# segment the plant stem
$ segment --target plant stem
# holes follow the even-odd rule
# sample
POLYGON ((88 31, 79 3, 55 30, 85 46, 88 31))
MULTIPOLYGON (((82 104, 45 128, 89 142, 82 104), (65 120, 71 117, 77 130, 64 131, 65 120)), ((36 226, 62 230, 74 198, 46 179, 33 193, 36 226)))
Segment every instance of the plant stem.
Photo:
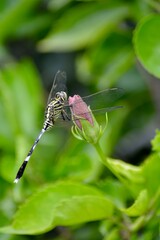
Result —
POLYGON ((95 143, 97 144, 93 144, 93 145, 97 152, 100 157, 101 162, 112 172, 112 174, 116 176, 124 185, 128 186, 128 185, 124 178, 116 171, 114 167, 112 167, 112 166, 109 162, 108 160, 107 162, 107 158, 104 154, 100 146, 99 142, 95 143))
POLYGON ((106 155, 105 157, 104 153, 101 148, 99 142, 95 143, 97 144, 93 144, 93 145, 98 153, 98 154, 100 157, 101 162, 115 175, 119 178, 117 175, 117 173, 114 169, 113 167, 112 169, 112 167, 107 160, 106 155))
POLYGON ((100 157, 101 162, 111 170, 110 167, 110 166, 106 160, 106 158, 100 146, 99 142, 95 143, 97 144, 93 144, 93 145, 98 153, 98 154, 100 157))

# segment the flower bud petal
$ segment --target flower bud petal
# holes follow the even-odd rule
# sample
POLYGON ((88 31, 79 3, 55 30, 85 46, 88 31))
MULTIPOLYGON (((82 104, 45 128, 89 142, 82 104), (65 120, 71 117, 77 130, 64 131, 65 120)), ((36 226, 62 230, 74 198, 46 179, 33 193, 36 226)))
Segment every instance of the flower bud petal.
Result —
POLYGON ((93 121, 92 116, 89 110, 87 105, 82 99, 79 95, 74 95, 73 97, 69 97, 69 103, 73 118, 73 119, 78 127, 82 130, 81 120, 79 119, 86 119, 93 127, 93 121))
POLYGON ((72 118, 75 125, 72 129, 72 132, 78 139, 85 140, 90 143, 94 144, 98 141, 101 136, 102 132, 102 129, 97 122, 90 109, 87 105, 79 95, 74 95, 73 97, 69 97, 69 101, 70 109, 72 114, 72 118))

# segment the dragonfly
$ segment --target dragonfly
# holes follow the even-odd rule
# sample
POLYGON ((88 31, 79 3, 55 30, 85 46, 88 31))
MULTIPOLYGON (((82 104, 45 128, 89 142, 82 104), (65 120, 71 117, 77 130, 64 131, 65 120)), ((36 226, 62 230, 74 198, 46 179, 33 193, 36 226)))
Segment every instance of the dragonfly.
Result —
MULTIPOLYGON (((19 179, 23 176, 23 174, 32 154, 43 134, 48 130, 52 128, 58 121, 71 121, 72 119, 72 115, 70 111, 70 107, 71 107, 68 102, 67 90, 66 85, 66 73, 62 71, 58 71, 55 76, 53 82, 51 90, 48 99, 45 111, 45 117, 44 121, 43 126, 39 134, 23 162, 18 171, 15 178, 14 183, 18 183, 19 179)), ((97 92, 88 96, 82 97, 82 100, 87 103, 90 107, 91 108, 93 113, 96 112, 106 112, 111 111, 118 108, 120 108, 123 106, 112 106, 115 100, 119 98, 123 93, 123 89, 117 88, 112 88, 110 89, 106 89, 99 92, 97 92), (106 107, 106 103, 108 107, 106 107), (95 107, 96 105, 96 109, 94 109, 95 107)))

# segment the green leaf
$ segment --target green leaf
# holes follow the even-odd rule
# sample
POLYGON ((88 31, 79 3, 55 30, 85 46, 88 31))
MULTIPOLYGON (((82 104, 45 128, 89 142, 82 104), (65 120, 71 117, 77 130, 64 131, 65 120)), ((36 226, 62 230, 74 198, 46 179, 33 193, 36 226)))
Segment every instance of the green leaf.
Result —
POLYGON ((142 21, 138 24, 134 33, 134 39, 133 37, 135 50, 138 58, 142 64, 146 69, 146 70, 152 74, 157 77, 160 77, 160 31, 158 30, 160 25, 160 16, 155 14, 152 14, 142 19, 142 21))
POLYGON ((20 39, 27 38, 36 39, 43 34, 43 33, 51 24, 51 23, 53 20, 49 14, 48 13, 42 14, 41 12, 41 14, 37 16, 36 15, 32 16, 34 17, 26 18, 23 22, 19 27, 15 29, 14 36, 15 37, 20 39))
POLYGON ((127 49, 127 47, 123 49, 120 49, 117 53, 113 58, 110 63, 107 63, 103 70, 102 75, 101 73, 100 78, 98 84, 98 88, 101 89, 108 87, 110 87, 114 85, 117 79, 121 76, 132 66, 133 62, 133 51, 128 47, 127 49))
POLYGON ((133 50, 131 44, 131 38, 129 34, 120 32, 113 32, 105 39, 101 42, 90 48, 78 57, 77 63, 77 67, 79 75, 80 80, 85 84, 89 82, 91 84, 96 81, 99 89, 107 88, 113 86, 118 79, 133 65, 134 59, 134 55, 133 50))
POLYGON ((140 216, 146 212, 148 205, 149 200, 148 197, 148 193, 146 189, 142 190, 139 194, 139 195, 135 201, 132 206, 126 209, 122 209, 122 211, 126 213, 129 216, 140 216))
POLYGON ((79 148, 73 143, 72 148, 73 146, 73 149, 66 151, 62 155, 60 159, 60 161, 58 161, 55 167, 55 175, 59 177, 60 178, 68 177, 73 180, 77 180, 81 181, 88 178, 92 173, 93 170, 94 172, 93 165, 93 164, 88 154, 83 152, 83 149, 80 145, 79 148), (71 151, 75 152, 74 149, 75 146, 75 149, 78 149, 74 156, 71 156, 71 151), (78 152, 80 151, 81 153, 78 152))
MULTIPOLYGON (((71 136, 66 143, 66 145, 60 155, 59 159, 54 167, 54 176, 59 179, 59 178, 64 179, 69 178, 70 180, 77 181, 82 181, 89 182, 94 180, 100 175, 103 168, 102 164, 98 161, 97 160, 97 156, 91 147, 91 146, 82 141, 74 140, 76 139, 72 137, 71 136)), ((63 142, 63 137, 62 140, 63 142)))
POLYGON ((147 158, 142 167, 143 175, 145 178, 145 187, 148 191, 149 195, 153 196, 158 190, 159 192, 160 174, 160 158, 159 153, 155 152, 157 153, 152 154, 147 158))
POLYGON ((5 68, 0 71, 1 82, 0 83, 0 97, 2 100, 5 108, 6 116, 8 119, 10 127, 15 134, 19 134, 25 131, 31 134, 36 127, 37 123, 37 116, 39 112, 40 108, 40 98, 42 97, 41 88, 39 81, 38 74, 34 66, 30 61, 25 60, 19 63, 11 63, 5 68))
POLYGON ((107 231, 105 238, 102 240, 116 240, 120 239, 119 230, 119 229, 115 227, 116 228, 112 228, 108 233, 107 231))
POLYGON ((14 3, 11 1, 7 1, 6 7, 5 5, 3 8, 3 12, 1 9, 1 13, 0 30, 0 41, 2 41, 7 37, 11 35, 11 33, 14 33, 21 24, 23 21, 26 15, 29 15, 31 11, 35 6, 37 4, 38 0, 27 0, 29 1, 23 0, 15 0, 14 3))
POLYGON ((159 153, 160 149, 160 132, 158 129, 156 132, 156 136, 154 138, 151 142, 152 143, 152 147, 153 151, 158 151, 159 153))
MULTIPOLYGON (((106 157, 111 155, 114 148, 117 143, 121 133, 123 124, 124 124, 124 121, 127 116, 129 111, 127 106, 124 107, 124 108, 114 111, 110 114, 112 114, 111 117, 108 113, 109 117, 109 123, 105 132, 104 132, 100 141, 102 148, 103 149, 104 149, 106 157), (117 118, 118 120, 118 125, 117 122, 117 118), (106 148, 106 144, 107 142, 107 146, 106 148)), ((122 102, 122 103, 117 102, 116 105, 121 105, 125 104, 122 102)))
POLYGON ((25 156, 27 150, 29 146, 27 146, 28 142, 24 136, 33 136, 36 131, 38 127, 38 118, 40 113, 41 107, 41 103, 42 93, 39 79, 38 75, 34 66, 29 60, 24 60, 19 63, 12 62, 0 71, 0 106, 1 114, 0 118, 1 122, 0 129, 0 144, 6 152, 2 158, 1 165, 1 170, 0 172, 4 178, 8 181, 9 179, 13 181, 14 176, 17 170, 13 166, 12 164, 7 165, 6 163, 12 162, 12 163, 16 162, 13 160, 21 161, 25 156), (10 152, 8 154, 8 148, 10 152))
POLYGON ((87 46, 90 46, 98 40, 107 34, 117 24, 119 24, 119 21, 128 15, 128 7, 123 5, 124 6, 120 6, 113 8, 107 8, 105 4, 86 4, 74 7, 64 14, 56 25, 50 33, 46 38, 39 42, 38 46, 39 50, 44 52, 56 50, 61 51, 69 51, 74 50, 81 49, 87 46))
POLYGON ((5 154, 2 158, 1 156, 0 167, 0 175, 6 180, 10 182, 13 182, 13 176, 15 176, 15 169, 16 171, 15 167, 16 169, 15 161, 13 161, 13 156, 5 154))
POLYGON ((144 183, 145 179, 142 174, 142 170, 141 167, 134 166, 130 164, 124 162, 120 160, 107 158, 107 164, 109 164, 110 168, 110 169, 118 178, 121 182, 125 184, 125 185, 135 197, 144 187, 144 183))
POLYGON ((61 8, 70 3, 72 0, 58 0, 60 1, 54 0, 50 0, 48 3, 48 4, 49 9, 53 10, 51 9, 55 10, 56 8, 56 10, 61 8))
POLYGON ((105 219, 107 217, 111 217, 113 212, 113 206, 111 202, 103 197, 95 196, 80 196, 76 197, 72 197, 68 200, 69 199, 62 201, 59 205, 56 210, 57 214, 57 218, 55 219, 55 223, 57 226, 60 225, 67 226, 86 222, 87 221, 92 221, 101 219, 105 219))
POLYGON ((124 208, 125 206, 125 202, 126 202, 129 195, 127 190, 122 183, 115 179, 108 178, 105 180, 99 181, 96 185, 99 187, 97 188, 104 192, 107 196, 114 204, 118 209, 124 208))
POLYGON ((17 212, 11 225, 4 227, 0 228, 0 232, 6 233, 27 234, 36 234, 40 233, 45 232, 55 227, 60 225, 67 226, 106 218, 112 216, 113 212, 113 206, 112 202, 104 197, 103 193, 99 191, 92 187, 76 183, 68 182, 60 182, 53 185, 49 185, 39 191, 28 199, 21 207, 17 212))

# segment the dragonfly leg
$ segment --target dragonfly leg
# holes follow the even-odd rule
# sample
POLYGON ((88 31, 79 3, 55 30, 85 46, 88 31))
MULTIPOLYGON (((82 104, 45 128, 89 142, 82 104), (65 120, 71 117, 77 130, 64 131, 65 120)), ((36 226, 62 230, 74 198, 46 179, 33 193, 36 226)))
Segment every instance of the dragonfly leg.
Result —
POLYGON ((71 119, 70 118, 64 109, 61 111, 61 114, 62 118, 65 122, 66 119, 70 121, 71 119))

